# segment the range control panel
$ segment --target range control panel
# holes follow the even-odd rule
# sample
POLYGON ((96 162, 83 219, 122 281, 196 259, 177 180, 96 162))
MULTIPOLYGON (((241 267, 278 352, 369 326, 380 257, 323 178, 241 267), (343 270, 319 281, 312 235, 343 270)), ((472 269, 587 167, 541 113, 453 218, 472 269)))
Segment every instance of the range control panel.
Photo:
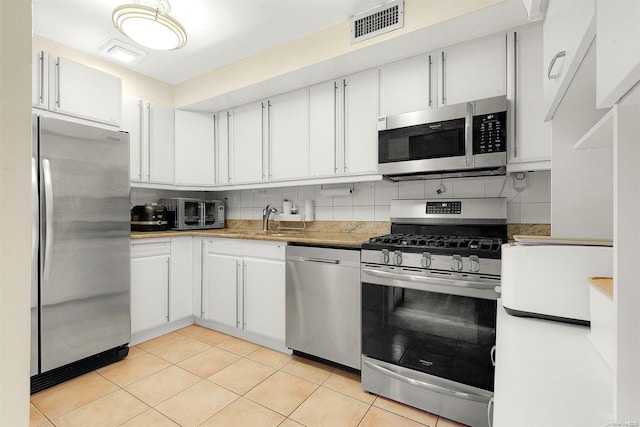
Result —
POLYGON ((433 202, 431 201, 426 203, 426 214, 461 214, 462 201, 441 201, 433 202))

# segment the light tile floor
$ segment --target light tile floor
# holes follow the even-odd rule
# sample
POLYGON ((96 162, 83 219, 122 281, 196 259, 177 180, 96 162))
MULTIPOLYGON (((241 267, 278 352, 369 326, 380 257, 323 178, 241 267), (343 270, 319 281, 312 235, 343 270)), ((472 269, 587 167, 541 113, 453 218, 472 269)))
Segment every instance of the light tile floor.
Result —
POLYGON ((207 426, 260 427, 329 426, 458 427, 458 423, 364 392, 357 375, 302 358, 283 354, 200 326, 193 325, 132 347, 127 359, 42 391, 31 396, 31 426, 207 426))

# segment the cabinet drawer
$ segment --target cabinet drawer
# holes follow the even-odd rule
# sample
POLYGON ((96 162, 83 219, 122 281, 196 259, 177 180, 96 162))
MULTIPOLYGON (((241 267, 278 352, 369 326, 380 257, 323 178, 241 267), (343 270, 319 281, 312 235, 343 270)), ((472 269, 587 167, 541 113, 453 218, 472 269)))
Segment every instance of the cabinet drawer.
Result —
POLYGON ((170 255, 171 251, 171 245, 169 239, 164 239, 160 240, 146 241, 140 243, 136 242, 132 242, 131 247, 131 257, 136 258, 154 256, 166 255, 170 255))
POLYGON ((256 257, 284 261, 285 257, 285 251, 286 243, 282 242, 274 242, 254 240, 232 239, 217 238, 208 240, 208 253, 221 253, 227 255, 247 257, 256 257))

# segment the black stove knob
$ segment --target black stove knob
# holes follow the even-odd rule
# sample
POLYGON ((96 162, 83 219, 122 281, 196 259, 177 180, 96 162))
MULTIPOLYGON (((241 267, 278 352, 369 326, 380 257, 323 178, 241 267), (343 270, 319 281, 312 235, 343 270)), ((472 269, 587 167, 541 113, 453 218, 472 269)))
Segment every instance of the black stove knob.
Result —
POLYGON ((480 262, 479 257, 475 255, 471 255, 469 258, 470 264, 470 271, 475 273, 480 271, 480 262))
POLYGON ((388 264, 390 260, 389 250, 387 249, 382 249, 381 254, 381 260, 383 264, 388 264))
POLYGON ((394 264, 398 266, 402 264, 402 252, 398 251, 395 251, 394 254, 394 264))
POLYGON ((429 268, 431 265, 431 254, 427 252, 424 252, 421 259, 421 266, 424 268, 429 268))
POLYGON ((454 271, 462 271, 463 267, 462 257, 459 255, 453 255, 451 263, 451 269, 454 271))

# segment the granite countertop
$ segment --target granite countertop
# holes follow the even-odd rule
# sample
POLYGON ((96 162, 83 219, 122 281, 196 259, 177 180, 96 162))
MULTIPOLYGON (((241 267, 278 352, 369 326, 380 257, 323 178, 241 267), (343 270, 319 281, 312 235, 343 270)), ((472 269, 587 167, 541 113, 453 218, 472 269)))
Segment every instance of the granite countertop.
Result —
MULTIPOLYGON (((250 220, 227 220, 227 228, 219 229, 195 230, 180 231, 173 230, 150 232, 131 232, 131 239, 169 238, 183 236, 193 236, 219 238, 228 238, 273 241, 301 244, 352 247, 359 247, 373 237, 389 233, 389 222, 319 221, 307 224, 305 230, 278 229, 277 225, 270 226, 268 232, 262 231, 262 221, 250 220)), ((283 228, 288 226, 281 223, 283 228)))

